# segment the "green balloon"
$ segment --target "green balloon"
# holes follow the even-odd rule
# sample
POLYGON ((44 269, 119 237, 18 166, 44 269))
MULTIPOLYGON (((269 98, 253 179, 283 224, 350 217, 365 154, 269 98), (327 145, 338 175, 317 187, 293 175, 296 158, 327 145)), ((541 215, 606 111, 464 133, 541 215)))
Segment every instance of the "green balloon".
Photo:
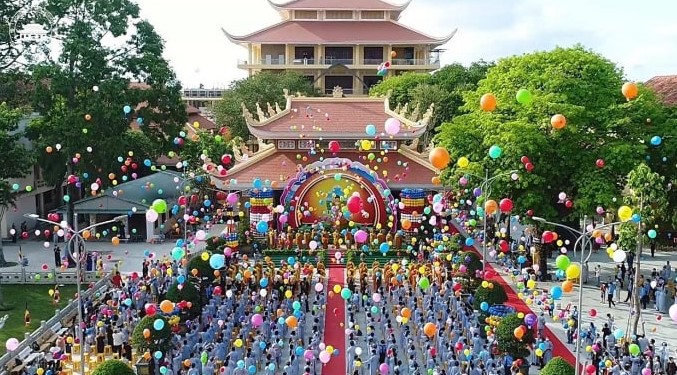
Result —
POLYGON ((499 146, 495 145, 492 145, 494 146, 491 146, 488 153, 489 155, 492 159, 496 159, 500 157, 502 154, 502 150, 499 146))
POLYGON ((565 255, 559 255, 556 259, 556 264, 557 268, 563 271, 567 269, 570 264, 570 259, 565 255))
POLYGON ((423 277, 419 280, 418 284, 420 288, 424 289, 428 289, 430 286, 430 281, 427 277, 423 277))
POLYGON ((526 89, 519 89, 516 95, 516 100, 521 104, 528 104, 533 100, 532 95, 530 91, 526 89))
POLYGON ((635 356, 639 354, 640 352, 640 347, 636 344, 632 344, 628 347, 630 354, 631 354, 635 356))
POLYGON ((351 298, 352 296, 352 292, 347 288, 343 288, 341 292, 341 297, 345 300, 347 300, 351 298))
POLYGON ((162 214, 167 212, 167 203, 165 200, 161 199, 157 199, 153 201, 152 206, 152 207, 157 213, 162 214))

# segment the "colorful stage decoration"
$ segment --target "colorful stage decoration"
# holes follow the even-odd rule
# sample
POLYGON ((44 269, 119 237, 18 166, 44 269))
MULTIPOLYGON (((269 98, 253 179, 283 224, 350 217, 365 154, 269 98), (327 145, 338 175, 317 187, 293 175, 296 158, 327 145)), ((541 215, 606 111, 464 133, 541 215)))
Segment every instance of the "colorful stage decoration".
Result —
POLYGON ((268 188, 264 188, 260 189, 254 189, 249 192, 250 200, 250 231, 254 237, 261 238, 266 236, 269 229, 273 229, 273 217, 271 209, 273 202, 273 190, 268 188))
POLYGON ((396 226, 396 207, 393 197, 384 180, 362 163, 345 158, 329 158, 308 165, 293 178, 282 193, 281 201, 288 213, 288 224, 293 228, 305 225, 315 225, 323 223, 331 223, 341 228, 353 227, 361 225, 382 229, 394 230, 396 226))
POLYGON ((425 207, 425 193, 423 189, 403 189, 401 193, 400 208, 400 219, 402 230, 409 233, 415 232, 420 228, 422 220, 422 214, 425 207))

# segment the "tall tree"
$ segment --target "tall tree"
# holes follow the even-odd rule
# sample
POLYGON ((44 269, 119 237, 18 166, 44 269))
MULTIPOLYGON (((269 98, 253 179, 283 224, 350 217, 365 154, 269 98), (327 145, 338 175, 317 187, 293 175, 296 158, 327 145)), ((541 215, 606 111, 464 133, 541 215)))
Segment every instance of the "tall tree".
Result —
MULTIPOLYGON (((54 183, 63 181, 64 176, 79 175, 80 184, 68 183, 68 197, 76 195, 79 185, 86 191, 96 177, 100 177, 103 187, 124 180, 119 160, 126 157, 154 159, 173 146, 171 142, 185 123, 187 117, 184 105, 181 100, 181 87, 168 63, 162 56, 164 50, 163 41, 148 22, 140 18, 138 5, 129 0, 47 0, 46 9, 58 19, 67 20, 56 25, 61 45, 60 53, 47 52, 42 63, 33 66, 31 71, 35 90, 34 107, 42 116, 29 127, 28 135, 43 152, 39 162, 46 172, 46 179, 54 183)), ((69 210, 68 221, 72 222, 72 198, 68 203, 69 210)))
POLYGON ((267 103, 273 104, 278 102, 284 108, 285 102, 283 90, 288 89, 290 94, 300 93, 307 96, 315 96, 318 92, 306 78, 297 72, 284 72, 280 73, 262 72, 245 79, 234 81, 223 95, 223 99, 215 105, 214 112, 218 124, 228 127, 233 138, 240 137, 245 140, 249 139, 249 132, 243 117, 242 103, 253 113, 256 113, 256 103, 260 104, 264 109, 267 103))
MULTIPOLYGON (((503 184, 494 186, 496 196, 512 195, 516 207, 524 210, 533 209, 538 216, 575 218, 595 210, 598 205, 608 208, 615 207, 614 197, 620 197, 626 175, 650 150, 649 141, 655 130, 644 125, 647 118, 652 120, 654 128, 662 127, 665 120, 662 106, 653 94, 642 88, 637 99, 628 102, 621 94, 624 74, 615 64, 601 56, 580 46, 505 58, 489 69, 486 78, 480 82, 477 89, 466 93, 464 110, 469 112, 442 125, 436 141, 448 148, 455 159, 465 155, 473 163, 489 168, 492 174, 517 168, 523 171, 518 181, 511 185, 503 184), (499 104, 494 112, 481 111, 479 98, 486 93, 494 94, 499 104), (565 129, 556 130, 551 125, 551 116, 562 113, 567 120, 565 129), (503 149, 503 156, 494 160, 486 153, 493 144, 503 149), (520 89, 529 90, 533 100, 518 102, 515 96, 520 89), (560 191, 572 198, 573 206, 569 208, 557 201, 560 191), (535 167, 532 173, 527 173, 520 159, 526 155, 535 167)), ((452 164, 447 175, 458 168, 452 164)))
MULTIPOLYGON (((0 222, 1 222, 8 208, 14 206, 16 197, 18 191, 15 186, 11 185, 8 179, 25 177, 32 169, 33 159, 33 155, 20 141, 22 134, 18 129, 18 124, 25 114, 23 110, 10 108, 4 101, 0 105, 0 151, 0 164, 3 168, 0 168, 0 222)), ((2 241, 0 241, 0 267, 5 267, 7 263, 4 256, 2 241)))
POLYGON ((648 165, 641 163, 628 173, 624 194, 624 202, 631 207, 640 215, 641 219, 638 224, 627 222, 622 225, 618 244, 624 251, 636 252, 635 261, 634 287, 632 293, 632 301, 634 313, 632 317, 632 334, 636 335, 642 311, 639 296, 639 289, 644 286, 640 280, 640 271, 642 252, 647 228, 653 228, 654 224, 664 218, 667 213, 666 208, 668 204, 667 193, 665 182, 665 177, 651 170, 648 165))

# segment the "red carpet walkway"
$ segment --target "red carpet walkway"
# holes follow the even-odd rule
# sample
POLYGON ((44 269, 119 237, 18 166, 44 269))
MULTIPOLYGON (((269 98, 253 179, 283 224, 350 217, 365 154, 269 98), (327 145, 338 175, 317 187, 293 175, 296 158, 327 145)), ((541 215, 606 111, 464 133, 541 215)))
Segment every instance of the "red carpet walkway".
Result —
MULTIPOLYGON (((346 375, 347 371, 347 365, 345 353, 346 349, 345 320, 346 322, 346 304, 340 293, 336 294, 334 294, 327 299, 327 303, 325 315, 324 340, 325 345, 334 347, 334 349, 340 351, 338 356, 332 355, 331 360, 322 367, 322 375, 346 375)), ((346 282, 345 267, 341 266, 330 266, 328 270, 328 281, 327 290, 331 291, 336 284, 343 288, 346 282)))
MULTIPOLYGON (((513 288, 497 271, 492 265, 491 263, 487 263, 487 271, 494 275, 496 275, 488 279, 502 285, 508 297, 506 304, 512 306, 516 311, 521 312, 528 313, 533 311, 526 305, 526 303, 518 298, 517 294, 513 288)), ((550 338, 553 345, 553 357, 561 357, 566 361, 573 365, 575 362, 575 356, 569 348, 559 338, 559 337, 546 326, 545 332, 547 337, 550 338)), ((472 251, 478 254, 481 260, 482 254, 473 246, 464 246, 464 251, 472 251)), ((459 232, 455 222, 450 226, 451 232, 459 232)))

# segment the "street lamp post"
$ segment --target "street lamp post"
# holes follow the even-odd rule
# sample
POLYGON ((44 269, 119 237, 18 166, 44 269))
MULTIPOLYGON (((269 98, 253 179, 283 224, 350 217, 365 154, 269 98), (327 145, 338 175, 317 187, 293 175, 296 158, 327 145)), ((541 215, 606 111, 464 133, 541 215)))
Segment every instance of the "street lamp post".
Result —
MULTIPOLYGON (((581 268, 589 259, 593 251, 592 242, 588 237, 591 234, 595 231, 623 223, 622 221, 605 224, 587 231, 581 231, 562 224, 548 221, 543 218, 534 216, 532 219, 539 222, 566 229, 579 235, 573 247, 574 253, 577 246, 581 243, 581 268), (584 250, 587 246, 588 252, 586 257, 584 250)), ((581 318, 583 310, 582 306, 583 302, 582 272, 579 276, 579 287, 578 304, 579 312, 578 323, 576 331, 576 345, 575 350, 576 354, 575 375, 580 375, 580 346, 581 318)), ((583 228, 585 229, 587 217, 584 217, 583 228)))
POLYGON ((27 214, 23 217, 58 226, 72 235, 67 243, 66 247, 72 257, 76 263, 76 284, 78 299, 78 324, 77 331, 81 349, 80 352, 80 375, 84 375, 86 362, 84 356, 85 345, 84 344, 84 333, 83 331, 84 321, 82 313, 82 302, 81 294, 83 274, 82 269, 82 261, 86 260, 86 251, 82 250, 84 254, 78 254, 75 249, 79 249, 81 244, 84 250, 85 240, 81 234, 96 227, 119 222, 127 218, 126 215, 117 216, 114 219, 94 224, 79 230, 77 228, 77 213, 74 214, 74 228, 70 228, 65 220, 61 223, 41 218, 35 214, 27 214))
MULTIPOLYGON (((466 175, 483 178, 483 182, 480 186, 482 193, 484 204, 489 199, 490 191, 489 193, 490 184, 498 178, 514 174, 519 172, 516 170, 512 170, 508 172, 501 173, 490 177, 488 168, 485 168, 485 176, 481 177, 470 173, 466 173, 466 175)), ((483 266, 482 268, 483 274, 486 270, 486 266, 488 262, 487 257, 487 217, 486 212, 484 212, 483 223, 483 237, 482 260, 483 266)))

